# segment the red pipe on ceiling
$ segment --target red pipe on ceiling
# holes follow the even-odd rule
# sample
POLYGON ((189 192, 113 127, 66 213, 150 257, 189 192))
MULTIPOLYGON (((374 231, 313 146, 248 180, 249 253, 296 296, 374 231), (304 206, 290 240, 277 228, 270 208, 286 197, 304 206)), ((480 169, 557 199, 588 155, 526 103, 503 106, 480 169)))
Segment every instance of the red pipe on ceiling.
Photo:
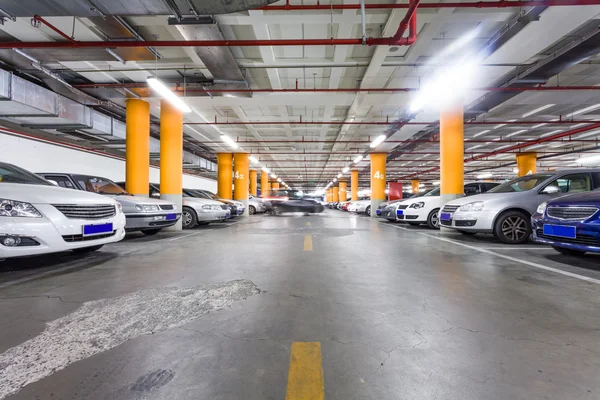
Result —
MULTIPOLYGON (((293 143, 304 144, 319 143, 342 144, 351 143, 368 144, 372 142, 368 140, 298 140, 236 140, 236 143, 241 144, 256 144, 261 145, 264 143, 293 143)), ((464 143, 522 143, 524 142, 535 141, 535 139, 502 139, 496 140, 490 139, 486 140, 482 139, 469 139, 464 141, 464 143)), ((409 139, 405 140, 386 140, 385 143, 400 143, 404 144, 417 143, 424 143, 439 144, 439 140, 413 139, 409 139)), ((600 143, 600 140, 592 139, 569 139, 567 140, 552 140, 549 142, 560 142, 569 143, 573 142, 594 143, 600 143)), ((208 145, 215 144, 222 144, 222 142, 213 141, 215 142, 200 142, 198 143, 208 145)))
MULTIPOLYGON (((479 155, 464 159, 465 163, 478 160, 492 156, 507 153, 537 144, 548 142, 573 135, 600 128, 600 123, 596 123, 594 124, 553 135, 524 143, 517 144, 501 150, 485 153, 479 155)), ((440 169, 440 167, 436 167, 421 172, 418 174, 413 174, 401 177, 403 179, 414 177, 423 174, 436 171, 440 169)))
MULTIPOLYGON (((188 122, 183 125, 371 125, 376 126, 399 125, 438 125, 440 121, 426 122, 415 121, 399 122, 356 121, 351 122, 339 121, 304 121, 301 116, 299 121, 262 121, 246 122, 242 121, 220 122, 188 122)), ((562 124, 594 123, 596 121, 576 120, 561 120, 555 121, 465 121, 463 125, 517 125, 562 124)))
POLYGON ((52 30, 71 43, 76 43, 76 41, 65 33, 39 15, 34 15, 33 20, 34 21, 41 23, 45 25, 52 30))
MULTIPOLYGON (((424 9, 451 8, 514 8, 541 6, 579 6, 600 5, 600 0, 550 0, 518 1, 502 1, 455 2, 439 3, 422 3, 419 7, 424 9)), ((337 10, 357 10, 361 8, 360 3, 348 4, 324 4, 302 5, 292 5, 288 2, 284 5, 269 5, 259 8, 259 10, 270 11, 299 11, 320 10, 324 11, 337 10)), ((409 8, 409 4, 395 4, 365 4, 365 9, 374 9, 378 10, 387 9, 405 9, 409 8)))

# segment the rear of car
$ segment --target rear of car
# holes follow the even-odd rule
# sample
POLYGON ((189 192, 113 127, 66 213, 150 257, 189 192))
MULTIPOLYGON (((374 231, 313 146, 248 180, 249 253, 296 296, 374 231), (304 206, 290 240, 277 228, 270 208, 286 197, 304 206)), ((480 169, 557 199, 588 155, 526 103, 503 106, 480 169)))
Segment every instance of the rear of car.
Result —
POLYGON ((587 252, 600 253, 600 191, 597 190, 585 193, 569 195, 540 205, 536 213, 532 216, 533 240, 539 243, 548 244, 561 253, 569 255, 582 255, 587 252))
POLYGON ((64 251, 87 252, 96 250, 106 244, 122 240, 125 235, 125 216, 121 209, 121 205, 111 198, 95 194, 57 187, 34 174, 10 164, 0 163, 0 259, 15 257, 37 255, 64 251))

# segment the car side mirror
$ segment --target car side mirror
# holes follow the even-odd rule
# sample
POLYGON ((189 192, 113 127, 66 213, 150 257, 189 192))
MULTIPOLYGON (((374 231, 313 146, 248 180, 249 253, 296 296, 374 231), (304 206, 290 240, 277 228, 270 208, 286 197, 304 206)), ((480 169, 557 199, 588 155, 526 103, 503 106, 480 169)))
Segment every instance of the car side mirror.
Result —
POLYGON ((560 193, 561 191, 559 187, 550 185, 544 188, 542 191, 543 194, 553 194, 560 193))
POLYGON ((155 198, 160 199, 160 193, 156 192, 154 192, 150 194, 151 199, 152 198, 155 198))
POLYGON ((59 186, 57 181, 53 180, 46 180, 55 186, 59 186))

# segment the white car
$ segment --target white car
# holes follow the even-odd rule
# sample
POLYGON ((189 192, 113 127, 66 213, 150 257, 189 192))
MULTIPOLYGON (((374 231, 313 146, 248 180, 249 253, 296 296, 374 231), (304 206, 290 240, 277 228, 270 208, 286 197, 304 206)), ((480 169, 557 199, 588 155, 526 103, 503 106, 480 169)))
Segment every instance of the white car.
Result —
POLYGON ((417 198, 406 199, 405 200, 395 201, 391 203, 386 205, 380 212, 379 216, 385 218, 389 221, 395 222, 396 221, 404 221, 404 211, 408 206, 410 204, 417 198))
MULTIPOLYGON (((439 229, 439 213, 440 209, 443 205, 439 187, 428 192, 423 196, 410 199, 409 203, 404 210, 397 210, 398 217, 403 216, 405 222, 409 223, 410 225, 417 226, 421 224, 427 224, 428 228, 439 229)), ((473 182, 465 184, 464 189, 466 196, 483 193, 499 185, 499 183, 487 182, 473 182)))
POLYGON ((126 219, 118 202, 106 196, 58 187, 32 173, 10 164, 0 162, 0 259, 68 251, 85 253, 97 250, 106 244, 121 241, 125 235, 126 219))
POLYGON ((197 225, 206 225, 211 223, 224 221, 230 213, 227 206, 220 202, 208 199, 196 197, 190 197, 184 194, 182 201, 183 202, 182 219, 182 225, 183 229, 189 229, 194 227, 197 225))
POLYGON ((371 201, 370 199, 368 200, 361 200, 356 202, 356 209, 354 212, 361 214, 365 214, 370 215, 371 205, 371 201))
POLYGON ((349 204, 348 209, 348 211, 351 212, 356 212, 357 210, 358 205, 359 201, 353 201, 349 204))

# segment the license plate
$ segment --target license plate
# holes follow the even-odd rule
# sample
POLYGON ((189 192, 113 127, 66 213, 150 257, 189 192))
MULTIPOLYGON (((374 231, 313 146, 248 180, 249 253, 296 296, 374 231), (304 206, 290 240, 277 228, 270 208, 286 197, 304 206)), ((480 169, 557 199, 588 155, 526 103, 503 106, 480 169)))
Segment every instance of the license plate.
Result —
POLYGON ((572 226, 552 225, 544 224, 543 231, 544 235, 554 236, 558 237, 569 238, 573 239, 576 238, 576 227, 572 226))
POLYGON ((230 212, 227 212, 226 214, 226 218, 230 218, 231 215, 230 212))
POLYGON ((84 225, 83 228, 83 236, 90 236, 102 234, 109 233, 113 232, 113 224, 111 223, 105 223, 107 224, 89 225, 84 225))
POLYGON ((452 218, 452 214, 450 213, 441 213, 440 218, 441 221, 450 221, 452 218))
POLYGON ((177 219, 177 215, 175 214, 167 214, 165 219, 168 221, 176 220, 177 219))
POLYGON ((381 210, 379 209, 377 209, 376 212, 377 215, 380 215, 381 214, 381 210))
POLYGON ((404 215, 404 210, 397 210, 396 213, 398 215, 404 215))

